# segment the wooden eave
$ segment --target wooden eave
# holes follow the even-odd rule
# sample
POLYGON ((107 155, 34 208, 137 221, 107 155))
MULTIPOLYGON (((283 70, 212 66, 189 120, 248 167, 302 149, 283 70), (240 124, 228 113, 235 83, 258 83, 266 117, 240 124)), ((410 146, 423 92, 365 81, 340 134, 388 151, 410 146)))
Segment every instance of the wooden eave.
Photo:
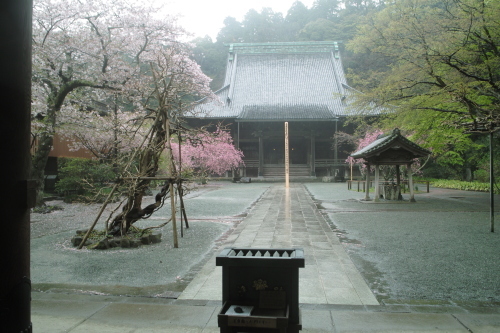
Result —
POLYGON ((391 134, 379 138, 371 144, 355 153, 351 154, 352 157, 357 159, 361 158, 365 160, 366 163, 384 165, 398 165, 412 163, 413 158, 423 157, 432 153, 426 149, 423 148, 407 139, 401 135, 399 129, 394 129, 391 134))

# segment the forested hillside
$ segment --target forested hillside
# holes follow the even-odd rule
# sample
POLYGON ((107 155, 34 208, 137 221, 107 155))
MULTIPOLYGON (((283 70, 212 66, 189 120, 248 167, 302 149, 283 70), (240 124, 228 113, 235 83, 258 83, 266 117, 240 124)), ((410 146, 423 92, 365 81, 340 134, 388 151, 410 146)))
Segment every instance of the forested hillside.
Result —
POLYGON ((212 89, 216 90, 221 88, 225 67, 227 48, 224 44, 233 43, 312 41, 335 41, 342 42, 341 46, 344 54, 348 53, 344 58, 344 65, 348 68, 358 72, 367 66, 373 66, 378 63, 367 60, 367 55, 357 55, 345 49, 346 43, 354 38, 357 28, 364 21, 368 14, 376 12, 383 8, 384 0, 316 0, 311 8, 307 8, 302 2, 296 1, 286 13, 273 12, 271 8, 263 8, 259 11, 253 9, 249 10, 241 23, 232 17, 227 17, 224 21, 224 26, 220 31, 215 41, 208 36, 194 40, 196 47, 194 51, 196 61, 201 65, 203 72, 213 79, 212 89))

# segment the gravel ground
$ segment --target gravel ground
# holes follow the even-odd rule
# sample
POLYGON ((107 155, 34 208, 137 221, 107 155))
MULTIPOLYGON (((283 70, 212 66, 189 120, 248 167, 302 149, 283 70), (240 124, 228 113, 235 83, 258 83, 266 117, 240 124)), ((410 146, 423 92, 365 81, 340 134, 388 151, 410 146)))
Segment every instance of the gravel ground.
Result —
MULTIPOLYGON (((249 207, 267 190, 270 184, 236 184, 228 183, 212 183, 189 193, 185 198, 185 203, 190 229, 184 229, 184 237, 180 238, 180 226, 178 226, 179 248, 173 248, 173 236, 171 223, 162 228, 162 242, 134 249, 86 250, 76 250, 69 241, 77 229, 85 229, 89 227, 97 215, 100 205, 67 204, 61 201, 50 201, 47 205, 58 205, 64 209, 45 214, 31 213, 31 277, 34 290, 49 291, 65 291, 102 294, 125 295, 174 296, 184 289, 195 273, 217 248, 223 238, 241 221, 249 207)), ((161 225, 170 215, 170 206, 167 202, 163 207, 149 219, 136 222, 137 226, 141 227, 161 225)), ((115 206, 111 204, 103 214, 95 229, 102 229, 105 220, 115 206)), ((153 202, 153 197, 146 197, 144 203, 153 202)))
MULTIPOLYGON (((340 238, 346 250, 379 300, 440 300, 493 302, 500 302, 500 236, 498 232, 490 233, 489 197, 487 193, 470 192, 432 188, 430 193, 416 194, 417 203, 402 202, 363 203, 349 198, 358 198, 359 193, 346 190, 346 184, 333 184, 329 187, 322 184, 305 184, 308 189, 340 238)), ((500 197, 496 195, 496 202, 500 202, 500 197)))

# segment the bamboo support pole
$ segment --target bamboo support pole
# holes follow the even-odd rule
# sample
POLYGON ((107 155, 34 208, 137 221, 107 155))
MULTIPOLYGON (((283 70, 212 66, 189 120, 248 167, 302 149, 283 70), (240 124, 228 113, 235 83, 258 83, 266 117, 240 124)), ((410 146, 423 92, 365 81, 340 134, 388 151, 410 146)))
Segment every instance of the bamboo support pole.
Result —
MULTIPOLYGON (((170 182, 169 186, 170 192, 171 209, 171 213, 173 233, 173 238, 174 248, 178 248, 178 240, 177 229, 176 216, 175 195, 173 182, 170 182)), ((165 120, 165 125, 167 136, 166 144, 170 160, 169 167, 169 173, 172 177, 173 173, 173 157, 171 145, 170 128, 170 122, 167 116, 165 120)))
POLYGON ((288 122, 285 122, 285 187, 288 188, 289 188, 289 137, 288 126, 288 122))

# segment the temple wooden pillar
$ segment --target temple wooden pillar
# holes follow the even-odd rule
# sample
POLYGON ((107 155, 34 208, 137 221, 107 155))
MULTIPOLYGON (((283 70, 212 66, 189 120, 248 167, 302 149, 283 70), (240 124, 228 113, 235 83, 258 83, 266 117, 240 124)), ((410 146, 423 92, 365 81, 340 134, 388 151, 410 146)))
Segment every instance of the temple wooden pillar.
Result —
POLYGON ((366 165, 367 169, 366 178, 365 195, 365 201, 370 201, 369 191, 370 189, 370 165, 368 162, 366 165))
POLYGON ((410 195, 410 202, 416 202, 415 198, 414 197, 414 190, 412 173, 411 166, 413 164, 409 163, 407 165, 408 179, 408 183, 410 195))
POLYGON ((0 243, 0 265, 2 272, 0 276, 0 332, 19 332, 28 333, 32 332, 31 317, 30 244, 30 209, 36 198, 36 191, 29 180, 30 160, 30 118, 31 98, 32 0, 3 0, 0 5, 0 23, 0 92, 2 121, 0 123, 0 147, 5 160, 3 168, 2 191, 0 195, 0 208, 2 212, 0 223, 3 237, 0 243))
POLYGON ((396 168, 396 177, 398 196, 398 200, 402 201, 403 199, 401 192, 401 177, 400 166, 399 164, 395 166, 396 168))
POLYGON ((315 136, 313 132, 313 130, 311 130, 310 141, 310 174, 312 177, 316 177, 315 166, 315 136))
POLYGON ((375 192, 374 196, 375 196, 374 200, 375 202, 379 202, 380 200, 380 187, 379 183, 380 177, 380 165, 376 164, 375 167, 375 192))

